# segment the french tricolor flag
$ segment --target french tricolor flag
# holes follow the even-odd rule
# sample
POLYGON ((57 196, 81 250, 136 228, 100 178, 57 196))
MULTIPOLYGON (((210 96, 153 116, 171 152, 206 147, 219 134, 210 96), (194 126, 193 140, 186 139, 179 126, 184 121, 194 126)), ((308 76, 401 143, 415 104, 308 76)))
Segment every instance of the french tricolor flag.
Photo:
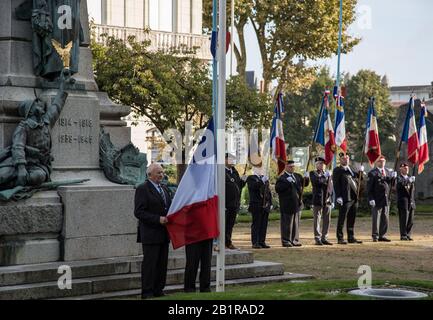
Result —
POLYGON ((365 141, 365 147, 364 152, 368 158, 371 166, 372 166, 381 155, 381 150, 379 137, 377 121, 376 112, 374 106, 375 100, 373 97, 370 101, 367 118, 366 132, 365 141))
POLYGON ((338 95, 336 99, 336 112, 335 133, 335 139, 336 145, 342 149, 345 153, 347 150, 347 143, 345 125, 345 119, 344 102, 344 98, 342 95, 338 95))
POLYGON ((419 129, 418 136, 419 134, 419 155, 418 172, 421 173, 424 169, 424 164, 429 161, 429 155, 428 140, 427 135, 426 122, 425 118, 427 115, 427 111, 426 106, 424 100, 421 105, 421 111, 419 129))
POLYGON ((329 107, 329 99, 330 91, 326 90, 323 99, 320 113, 322 114, 320 120, 319 126, 316 135, 315 142, 324 146, 325 152, 325 164, 327 165, 332 162, 336 148, 336 143, 331 119, 328 111, 329 107))
POLYGON ((284 112, 282 95, 283 94, 279 93, 277 99, 274 111, 275 113, 272 123, 271 134, 271 140, 272 156, 273 160, 277 161, 278 165, 278 175, 284 170, 287 158, 286 153, 286 149, 283 130, 282 113, 284 112))
POLYGON ((402 138, 401 137, 402 142, 407 142, 407 155, 408 161, 415 165, 418 161, 418 157, 419 143, 416 125, 414 110, 414 97, 411 97, 408 110, 403 129, 402 138))
POLYGON ((207 128, 204 133, 202 138, 194 153, 193 157, 184 174, 181 180, 167 215, 168 222, 167 227, 172 243, 174 249, 204 240, 218 238, 219 234, 218 219, 218 198, 215 185, 216 173, 216 150, 214 130, 214 121, 211 119, 207 128))

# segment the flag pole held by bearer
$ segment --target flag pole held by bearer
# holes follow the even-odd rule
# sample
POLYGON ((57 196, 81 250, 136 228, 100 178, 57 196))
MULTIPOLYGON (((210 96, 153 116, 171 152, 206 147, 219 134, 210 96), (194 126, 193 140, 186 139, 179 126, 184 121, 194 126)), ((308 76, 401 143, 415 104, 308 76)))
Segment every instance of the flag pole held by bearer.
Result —
MULTIPOLYGON (((369 100, 369 107, 367 116, 367 120, 363 146, 361 156, 360 167, 362 167, 364 162, 364 157, 367 153, 365 148, 368 147, 369 134, 371 129, 378 130, 377 127, 376 116, 374 107, 375 105, 375 97, 371 97, 369 100)), ((362 173, 363 172, 359 171, 357 186, 357 199, 359 199, 360 190, 361 186, 362 173)), ((377 136, 377 145, 375 151, 378 158, 381 154, 380 144, 377 136)), ((371 150, 369 148, 368 152, 371 150)), ((372 163, 370 160, 370 164, 372 163)))
MULTIPOLYGON (((400 140, 396 153, 396 158, 394 166, 394 171, 397 171, 398 164, 400 157, 401 150, 403 142, 407 142, 409 150, 409 144, 411 141, 411 148, 414 141, 413 136, 416 135, 416 144, 418 144, 418 139, 416 129, 415 117, 413 108, 414 106, 415 96, 412 91, 411 97, 409 101, 407 113, 404 125, 402 134, 400 140), (412 139, 409 138, 412 137, 412 139)), ((408 160, 415 166, 418 160, 413 158, 412 159, 408 149, 408 160)), ((388 195, 388 199, 390 199, 392 189, 394 184, 394 180, 393 179, 388 195)), ((415 157, 417 158, 417 153, 415 157)), ((418 147, 415 148, 418 149, 418 147)))
MULTIPOLYGON (((312 159, 312 151, 314 150, 316 141, 318 137, 320 125, 321 125, 325 107, 326 109, 326 102, 325 104, 326 95, 330 95, 328 94, 330 93, 328 89, 326 89, 324 95, 322 99, 319 115, 319 117, 315 127, 313 137, 311 143, 309 147, 309 154, 305 169, 305 172, 307 172, 312 159)), ((303 199, 304 188, 304 184, 303 183, 301 190, 300 199, 301 203, 303 199)))

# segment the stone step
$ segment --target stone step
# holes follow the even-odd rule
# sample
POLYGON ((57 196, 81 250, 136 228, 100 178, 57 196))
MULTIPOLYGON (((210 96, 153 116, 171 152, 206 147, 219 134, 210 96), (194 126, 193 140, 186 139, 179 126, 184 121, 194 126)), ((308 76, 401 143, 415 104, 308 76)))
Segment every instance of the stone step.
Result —
MULTIPOLYGON (((62 275, 58 273, 58 268, 63 265, 67 265, 71 267, 73 279, 79 279, 100 276, 116 275, 134 273, 139 273, 141 268, 142 256, 132 256, 130 257, 108 258, 92 260, 67 262, 60 262, 0 267, 0 287, 36 283, 56 281, 62 275)), ((243 264, 253 263, 253 256, 252 252, 228 250, 226 252, 226 265, 243 264)), ((185 265, 185 258, 183 254, 172 253, 169 257, 168 266, 168 270, 183 269, 185 265)), ((216 255, 213 256, 212 265, 216 264, 216 255)))
MULTIPOLYGON (((140 273, 130 273, 124 274, 77 279, 72 281, 72 288, 69 290, 59 290, 57 282, 58 281, 39 283, 0 287, 0 300, 42 299, 81 296, 116 291, 136 289, 141 288, 140 273)), ((283 275, 284 271, 283 265, 279 263, 257 261, 246 264, 227 265, 225 269, 226 279, 239 279, 283 275)), ((182 284, 184 271, 183 269, 174 269, 167 272, 167 285, 171 285, 182 284)), ((215 279, 215 268, 212 268, 212 279, 215 279)))
MULTIPOLYGON (((315 279, 311 275, 291 273, 286 272, 282 275, 266 276, 251 278, 227 280, 225 283, 226 287, 238 285, 252 285, 282 282, 292 282, 315 279)), ((55 300, 93 300, 116 299, 139 299, 141 294, 141 289, 134 289, 132 290, 128 290, 108 292, 74 297, 52 299, 55 300)), ((164 292, 167 294, 179 292, 183 292, 183 284, 178 284, 174 285, 169 285, 165 287, 164 292)), ((211 287, 215 288, 217 282, 213 281, 211 283, 211 287)))

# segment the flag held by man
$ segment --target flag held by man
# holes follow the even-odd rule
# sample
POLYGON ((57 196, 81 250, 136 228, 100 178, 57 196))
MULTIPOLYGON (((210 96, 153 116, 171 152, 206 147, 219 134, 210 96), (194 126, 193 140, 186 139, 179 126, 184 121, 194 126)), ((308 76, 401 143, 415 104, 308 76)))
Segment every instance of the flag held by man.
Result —
POLYGON ((283 97, 281 93, 279 93, 275 105, 274 113, 274 117, 272 122, 271 137, 270 142, 271 140, 272 158, 273 160, 277 161, 278 167, 278 174, 284 171, 285 166, 287 158, 286 153, 286 149, 284 137, 283 128, 282 115, 284 111, 283 102, 283 97))
POLYGON ((219 236, 218 219, 218 198, 215 186, 216 172, 216 150, 213 119, 211 119, 207 128, 204 133, 202 138, 195 151, 193 157, 184 174, 181 180, 167 215, 168 222, 167 227, 174 249, 204 240, 216 238, 219 236))
POLYGON ((404 124, 401 141, 407 143, 407 160, 414 165, 418 162, 418 157, 419 143, 416 125, 414 109, 414 101, 415 101, 414 97, 411 97, 409 103, 408 111, 406 117, 404 124))
POLYGON ((344 98, 341 94, 337 96, 336 101, 336 110, 335 133, 335 142, 337 147, 338 147, 345 152, 347 151, 347 142, 345 126, 345 113, 344 108, 345 104, 344 102, 344 98))
POLYGON ((418 134, 419 138, 419 154, 418 169, 418 173, 419 173, 423 172, 424 168, 424 164, 429 161, 429 153, 426 123, 427 110, 426 107, 424 100, 421 105, 421 112, 419 126, 419 130, 418 134))
POLYGON ((365 138, 365 145, 364 152, 369 160, 371 167, 381 155, 381 150, 378 129, 377 118, 375 108, 375 99, 373 96, 370 100, 367 117, 366 131, 365 138))
POLYGON ((326 90, 323 97, 322 102, 321 109, 319 115, 319 122, 315 136, 315 142, 323 146, 325 154, 325 164, 327 165, 332 162, 336 148, 336 143, 332 123, 329 112, 329 99, 330 91, 326 90))

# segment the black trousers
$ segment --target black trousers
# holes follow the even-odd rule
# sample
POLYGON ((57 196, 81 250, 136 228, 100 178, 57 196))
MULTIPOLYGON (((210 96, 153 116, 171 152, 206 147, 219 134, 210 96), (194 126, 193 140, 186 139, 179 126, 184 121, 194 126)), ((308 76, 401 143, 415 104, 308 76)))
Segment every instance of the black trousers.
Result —
POLYGON ((169 243, 165 243, 161 244, 142 244, 143 252, 143 261, 141 267, 142 295, 145 296, 149 296, 158 295, 162 293, 166 283, 167 268, 169 247, 169 243))
POLYGON ((346 228, 347 226, 347 235, 349 240, 354 238, 354 227, 356 215, 357 210, 356 201, 350 201, 344 203, 340 206, 338 219, 337 224, 337 240, 344 240, 343 228, 347 216, 346 228))
POLYGON ((413 227, 414 210, 411 206, 409 207, 399 205, 398 208, 399 217, 400 231, 400 236, 403 237, 411 236, 412 227, 413 227))
POLYGON ((259 207, 249 208, 252 215, 251 236, 251 241, 253 246, 258 246, 265 243, 268 223, 269 214, 269 210, 259 207))
POLYGON ((235 224, 238 211, 238 209, 236 208, 226 208, 225 215, 226 219, 225 234, 225 245, 228 246, 232 244, 232 236, 233 228, 235 224))
POLYGON ((282 244, 293 243, 299 243, 299 227, 300 217, 300 213, 299 211, 295 213, 285 213, 279 212, 281 213, 280 226, 281 234, 281 238, 282 244))
POLYGON ((195 284, 197 276, 199 264, 200 264, 200 292, 210 292, 211 272, 211 267, 213 244, 213 239, 208 239, 190 245, 186 245, 185 249, 186 255, 186 264, 184 278, 184 290, 187 292, 191 292, 196 290, 196 284, 195 284))

